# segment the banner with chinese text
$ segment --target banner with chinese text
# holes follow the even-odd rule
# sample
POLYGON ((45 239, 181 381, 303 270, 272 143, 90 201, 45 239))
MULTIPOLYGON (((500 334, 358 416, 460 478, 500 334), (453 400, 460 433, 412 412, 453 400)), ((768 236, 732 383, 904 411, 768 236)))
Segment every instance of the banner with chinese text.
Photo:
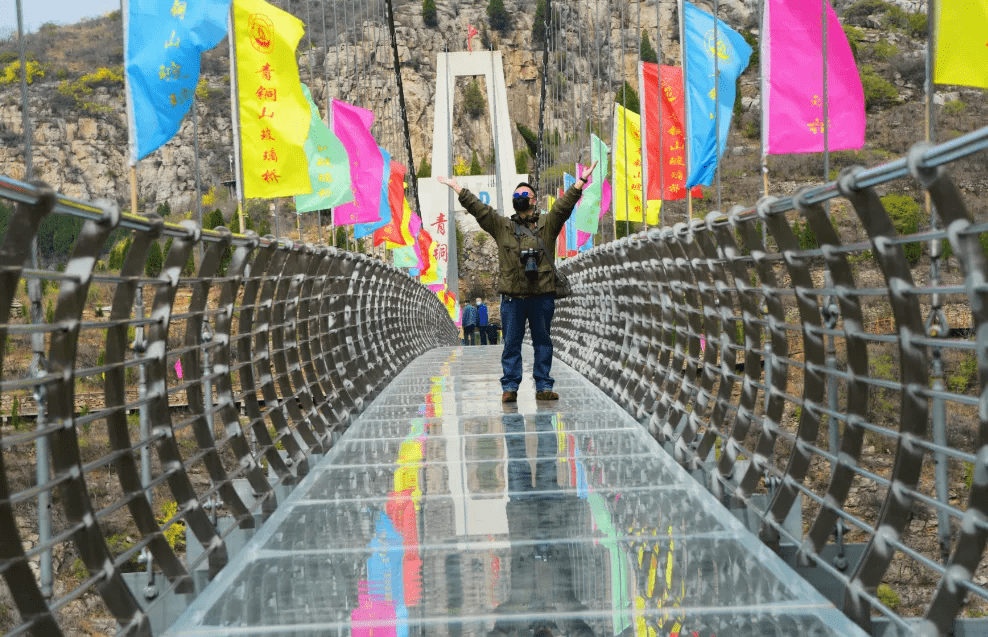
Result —
POLYGON ((295 49, 304 32, 303 23, 292 15, 262 0, 235 0, 234 5, 242 165, 244 177, 244 196, 249 199, 293 196, 313 192, 308 172, 298 168, 307 164, 304 146, 310 127, 298 123, 311 121, 311 113, 301 87, 295 53, 295 49))
POLYGON ((309 134, 304 144, 304 148, 308 161, 309 175, 313 193, 295 196, 296 213, 300 213, 328 209, 352 201, 353 197, 350 186, 349 160, 342 144, 321 118, 308 86, 302 84, 303 93, 309 104, 311 115, 309 134))
MULTIPOLYGON (((685 116, 685 107, 682 68, 648 63, 642 63, 643 106, 646 116, 646 125, 642 133, 643 145, 646 149, 645 163, 647 168, 647 197, 650 207, 653 201, 682 199, 686 197, 686 165, 685 130, 683 123, 685 116)), ((702 187, 693 187, 692 197, 702 197, 702 187)))
POLYGON ((128 2, 125 18, 125 69, 127 81, 130 158, 132 165, 167 142, 178 132, 183 118, 190 110, 195 89, 199 80, 201 53, 214 47, 226 37, 230 0, 201 0, 194 2, 167 0, 145 0, 128 2))
POLYGON ((684 38, 686 106, 688 112, 687 127, 688 148, 687 187, 712 184, 720 155, 725 151, 736 95, 736 81, 748 64, 753 51, 743 37, 721 20, 716 19, 717 31, 716 44, 714 36, 715 18, 687 1, 683 3, 684 38), (717 59, 715 80, 715 54, 717 59))
MULTIPOLYGON (((822 11, 819 3, 784 0, 766 0, 764 7, 763 37, 761 43, 763 118, 762 130, 764 154, 782 154, 824 152, 824 56, 822 11)), ((827 146, 829 150, 860 149, 864 144, 866 120, 863 88, 851 48, 833 7, 826 3, 827 15, 827 146)))
POLYGON ((333 209, 334 226, 373 222, 380 218, 380 211, 384 166, 382 154, 370 131, 375 119, 373 112, 336 99, 332 101, 331 127, 345 148, 350 162, 351 188, 354 200, 333 209))
POLYGON ((614 181, 614 199, 613 204, 616 221, 624 221, 639 222, 643 221, 642 189, 642 172, 640 116, 618 104, 615 104, 614 129, 613 169, 614 181))

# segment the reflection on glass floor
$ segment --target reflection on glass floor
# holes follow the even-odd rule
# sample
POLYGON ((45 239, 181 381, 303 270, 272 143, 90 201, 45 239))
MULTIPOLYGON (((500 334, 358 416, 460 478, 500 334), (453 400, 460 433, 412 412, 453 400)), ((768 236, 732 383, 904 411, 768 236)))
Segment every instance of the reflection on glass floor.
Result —
POLYGON ((865 635, 745 529, 661 450, 625 412, 570 368, 555 360, 553 371, 561 401, 535 403, 531 378, 532 349, 524 351, 527 378, 516 405, 501 405, 499 346, 438 349, 413 362, 369 407, 334 448, 170 630, 168 635, 264 635, 269 637, 474 636, 528 635, 545 626, 556 636, 603 637, 865 635))

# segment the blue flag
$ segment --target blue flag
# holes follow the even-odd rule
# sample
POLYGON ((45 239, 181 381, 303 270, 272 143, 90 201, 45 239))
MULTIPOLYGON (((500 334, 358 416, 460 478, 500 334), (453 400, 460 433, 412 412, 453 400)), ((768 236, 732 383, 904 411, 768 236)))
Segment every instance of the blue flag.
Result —
POLYGON ((231 0, 130 0, 125 18, 125 65, 128 89, 128 114, 131 162, 135 163, 168 141, 178 132, 182 120, 189 111, 199 78, 201 53, 214 47, 226 36, 231 0))
POLYGON ((686 181, 687 189, 696 185, 710 185, 713 180, 718 159, 718 146, 722 154, 726 146, 736 94, 736 81, 748 64, 753 51, 742 36, 730 28, 721 20, 717 20, 717 45, 714 44, 714 17, 684 1, 684 23, 685 74, 687 118, 687 134, 689 154, 689 170, 686 181), (715 89, 715 51, 716 49, 719 84, 715 89), (716 121, 715 109, 719 109, 719 131, 715 133, 716 121))
POLYGON ((355 224, 354 234, 355 238, 361 238, 365 236, 372 235, 376 230, 385 226, 391 223, 392 217, 388 194, 388 186, 390 178, 390 172, 391 156, 389 152, 382 147, 378 146, 383 158, 383 167, 384 165, 382 191, 379 206, 380 211, 378 220, 373 222, 361 224, 355 224))
MULTIPOLYGON (((572 214, 565 224, 565 231, 566 247, 567 251, 576 251, 578 247, 577 242, 576 215, 572 214)), ((563 179, 563 184, 564 190, 568 190, 571 186, 575 184, 576 179, 574 176, 564 172, 563 179)))

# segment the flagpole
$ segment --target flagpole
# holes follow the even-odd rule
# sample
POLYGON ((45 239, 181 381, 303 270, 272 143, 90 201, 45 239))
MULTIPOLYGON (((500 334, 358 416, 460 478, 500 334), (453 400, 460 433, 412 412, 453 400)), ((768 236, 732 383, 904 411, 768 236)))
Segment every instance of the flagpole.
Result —
POLYGON ((761 118, 762 122, 761 131, 762 142, 761 163, 761 169, 763 180, 763 196, 768 197, 768 171, 767 156, 769 124, 768 112, 769 108, 768 85, 765 71, 766 63, 770 65, 768 52, 768 42, 766 29, 768 25, 769 0, 762 0, 762 7, 760 31, 760 46, 761 52, 759 61, 761 80, 761 118))
MULTIPOLYGON (((926 102, 925 107, 925 140, 932 143, 935 138, 935 117, 934 104, 935 86, 934 82, 936 35, 938 25, 936 23, 936 0, 929 0, 927 12, 928 36, 926 66, 925 97, 926 102)), ((926 212, 932 221, 932 202, 928 191, 925 191, 926 212)))
POLYGON ((240 234, 246 233, 244 214, 245 202, 244 198, 243 173, 240 132, 238 76, 238 71, 236 53, 235 3, 231 3, 228 24, 228 35, 230 50, 231 76, 231 91, 232 135, 234 146, 235 163, 234 167, 238 205, 237 213, 239 221, 239 228, 240 234))
MULTIPOLYGON (((683 116, 686 135, 684 137, 685 173, 688 180, 690 172, 690 125, 688 77, 688 69, 687 58, 685 50, 685 26, 684 21, 685 17, 684 4, 684 0, 678 0, 680 35, 680 42, 681 60, 683 71, 683 81, 685 101, 684 116, 683 116)), ((692 217, 692 189, 685 183, 687 194, 687 224, 692 217)))
MULTIPOLYGON (((138 162, 138 154, 136 132, 136 120, 133 101, 130 86, 129 74, 125 71, 124 75, 125 87, 125 105, 127 113, 129 141, 130 186, 131 214, 138 214, 137 208, 138 204, 136 167, 138 162)), ((124 59, 126 64, 129 46, 128 38, 129 28, 129 0, 121 0, 121 10, 123 18, 124 34, 124 59)), ((27 158, 30 166, 30 151, 27 158)), ((20 7, 20 0, 18 0, 18 10, 20 7)), ((21 74, 26 77, 26 72, 21 74)))
POLYGON ((715 84, 714 88, 715 116, 715 129, 714 133, 715 141, 715 160, 717 211, 721 209, 721 156, 720 133, 719 134, 720 122, 719 81, 719 33, 718 35, 719 9, 718 0, 713 0, 713 9, 714 13, 713 28, 713 39, 714 76, 715 84))
POLYGON ((657 66, 659 120, 659 170, 660 192, 660 205, 658 223, 659 228, 663 227, 665 189, 664 178, 665 167, 664 164, 664 138, 663 114, 664 106, 662 84, 662 77, 663 51, 661 39, 661 20, 660 3, 656 0, 656 26, 657 66))
MULTIPOLYGON (((823 133, 823 154, 824 184, 829 180, 829 98, 828 91, 829 87, 828 66, 828 17, 827 4, 830 0, 821 0, 822 6, 822 47, 823 81, 823 115, 822 119, 823 133)), ((829 199, 823 204, 828 215, 830 210, 829 199)))

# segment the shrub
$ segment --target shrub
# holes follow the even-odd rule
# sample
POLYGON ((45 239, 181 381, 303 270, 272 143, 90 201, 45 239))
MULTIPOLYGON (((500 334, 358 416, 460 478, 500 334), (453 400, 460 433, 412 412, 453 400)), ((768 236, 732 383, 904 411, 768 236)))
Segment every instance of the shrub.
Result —
POLYGON ((438 27, 438 22, 437 9, 435 0, 423 0, 422 13, 423 20, 426 26, 431 27, 438 27))
POLYGON ((431 177, 431 165, 424 156, 417 171, 416 178, 426 178, 431 177))
POLYGON ((83 111, 91 114, 108 113, 114 111, 111 107, 87 101, 87 98, 93 94, 95 88, 103 87, 108 88, 122 88, 124 84, 123 67, 118 67, 114 69, 100 68, 92 73, 84 75, 77 80, 71 82, 67 80, 62 82, 58 88, 59 94, 65 98, 72 100, 76 106, 83 111))
POLYGON ((858 57, 858 46, 862 41, 864 37, 864 32, 859 28, 845 24, 843 27, 843 31, 856 61, 858 57))
POLYGON ((888 8, 889 4, 884 0, 861 0, 851 6, 846 10, 844 15, 845 19, 864 17, 877 13, 882 13, 888 8))
POLYGON ((976 355, 971 354, 964 357, 961 361, 957 373, 948 377, 947 385, 950 390, 957 393, 961 393, 967 390, 977 378, 978 374, 978 363, 976 355))
POLYGON ((542 44, 545 40, 546 24, 546 4, 545 0, 538 0, 536 7, 532 30, 532 39, 537 44, 542 44))
MULTIPOLYGON (((0 85, 7 85, 20 82, 22 66, 19 60, 7 64, 0 75, 0 85)), ((26 65, 27 71, 27 83, 31 85, 36 77, 43 78, 45 74, 42 66, 37 62, 32 60, 28 60, 26 65)))
POLYGON ((483 169, 480 164, 476 151, 473 151, 469 175, 483 175, 483 169))
POLYGON ((626 80, 621 89, 616 93, 615 100, 616 103, 637 114, 640 113, 640 103, 638 93, 626 80))
POLYGON ((898 97, 898 92, 895 86, 876 73, 871 66, 863 65, 860 70, 862 84, 866 104, 866 108, 870 108, 887 105, 897 101, 898 97))
POLYGON ((11 424, 15 430, 19 429, 23 419, 20 418, 20 405, 18 397, 15 395, 13 398, 11 408, 11 424))
POLYGON ((510 24, 510 16, 505 8, 503 0, 490 0, 487 9, 487 13, 490 24, 493 29, 503 32, 507 30, 510 24))
POLYGON ((127 238, 115 244, 109 253, 108 262, 108 269, 112 271, 119 271, 123 267, 126 255, 130 248, 132 241, 130 237, 127 238))
POLYGON ((163 202, 157 206, 156 212, 159 216, 163 218, 168 217, 171 213, 170 204, 167 202, 163 202))
POLYGON ((894 56, 899 53, 898 47, 893 43, 884 40, 880 40, 873 46, 873 53, 876 58, 881 61, 887 61, 894 56))
POLYGON ((651 63, 658 64, 658 59, 657 54, 655 50, 652 46, 646 30, 642 29, 640 44, 640 55, 641 61, 651 63))
POLYGON ((457 156, 454 162, 453 167, 453 176, 464 176, 470 174, 470 168, 465 159, 461 156, 457 156))
POLYGON ((876 593, 879 601, 887 607, 893 610, 901 604, 901 598, 888 584, 879 585, 876 593))
POLYGON ((466 112, 472 119, 476 119, 486 111, 486 102, 481 92, 478 81, 475 79, 467 84, 464 96, 464 107, 466 112))
MULTIPOLYGON (((174 550, 185 548, 185 542, 184 533, 185 525, 182 520, 176 520, 172 525, 163 530, 164 536, 170 547, 174 550)), ((166 502, 162 505, 161 514, 157 519, 159 526, 162 526, 177 514, 177 503, 173 501, 166 502)))
POLYGON ((515 151, 515 158, 516 174, 527 174, 528 170, 528 161, 526 157, 526 151, 522 150, 515 151))
POLYGON ((539 144, 537 135, 522 123, 516 121, 516 127, 527 145, 530 156, 534 159, 538 158, 539 148, 539 144))
POLYGON ((156 241, 153 241, 150 246, 147 259, 145 263, 145 275, 149 277, 155 277, 160 274, 163 264, 163 256, 160 244, 156 241))
MULTIPOLYGON (((900 236, 913 234, 918 231, 921 214, 921 207, 911 196, 890 194, 880 198, 897 231, 900 236)), ((902 245, 908 262, 915 263, 920 258, 922 251, 922 244, 918 242, 913 242, 902 245)))
POLYGON ((963 101, 957 100, 952 100, 945 103, 943 107, 943 113, 950 115, 958 115, 963 114, 966 109, 966 105, 963 101))
POLYGON ((797 219, 792 226, 793 232, 797 239, 800 248, 806 250, 819 248, 819 243, 817 237, 808 222, 801 222, 797 219))
POLYGON ((216 228, 225 224, 221 210, 217 208, 205 215, 203 219, 203 228, 209 230, 216 228))

